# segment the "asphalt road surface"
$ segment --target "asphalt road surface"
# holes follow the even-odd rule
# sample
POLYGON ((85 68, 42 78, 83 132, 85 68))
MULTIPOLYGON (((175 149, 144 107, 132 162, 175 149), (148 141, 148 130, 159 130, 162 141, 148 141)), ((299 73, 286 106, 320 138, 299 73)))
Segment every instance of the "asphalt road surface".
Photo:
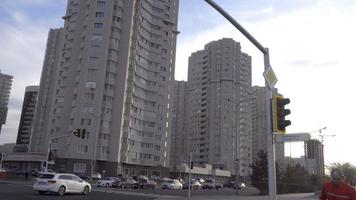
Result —
POLYGON ((40 195, 35 191, 32 190, 32 186, 28 185, 15 184, 7 183, 0 183, 0 199, 3 200, 111 200, 115 199, 126 200, 152 200, 156 198, 150 197, 130 195, 118 194, 114 194, 99 192, 92 192, 87 195, 71 194, 67 194, 61 197, 55 194, 40 195))

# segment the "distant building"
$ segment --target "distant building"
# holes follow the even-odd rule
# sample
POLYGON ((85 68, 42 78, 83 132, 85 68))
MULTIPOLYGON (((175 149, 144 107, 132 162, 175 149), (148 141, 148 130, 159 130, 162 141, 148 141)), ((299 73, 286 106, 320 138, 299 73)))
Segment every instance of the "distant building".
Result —
POLYGON ((172 167, 176 167, 181 164, 190 162, 187 159, 189 155, 189 148, 187 148, 188 144, 190 143, 189 138, 188 121, 188 95, 189 97, 188 89, 186 81, 174 81, 173 85, 172 98, 172 119, 171 142, 171 154, 170 158, 172 163, 170 163, 172 167))
POLYGON ((311 174, 315 174, 319 176, 324 176, 325 174, 324 154, 324 145, 318 140, 313 139, 304 142, 305 158, 307 161, 306 168, 309 172, 311 174))
POLYGON ((0 145, 0 154, 3 153, 12 153, 14 148, 16 144, 14 143, 8 143, 0 145))
POLYGON ((237 159, 239 159, 239 172, 241 176, 250 176, 251 154, 251 113, 250 96, 249 92, 251 88, 251 57, 241 51, 240 43, 236 42, 232 39, 225 38, 220 40, 208 43, 203 50, 192 53, 189 59, 188 78, 188 84, 189 96, 188 100, 189 112, 188 118, 189 144, 190 149, 193 155, 193 162, 198 166, 203 166, 206 164, 211 164, 213 168, 228 170, 236 174, 236 167, 237 159))
POLYGON ((32 128, 34 116, 37 100, 39 88, 39 86, 28 86, 26 88, 23 102, 21 115, 19 125, 18 132, 15 149, 13 150, 16 152, 28 152, 28 146, 30 142, 31 132, 32 134, 32 128))
POLYGON ((1 129, 2 125, 6 123, 7 114, 8 110, 8 102, 11 88, 12 82, 13 77, 9 75, 1 73, 1 69, 0 72, 0 135, 1 133, 1 129))

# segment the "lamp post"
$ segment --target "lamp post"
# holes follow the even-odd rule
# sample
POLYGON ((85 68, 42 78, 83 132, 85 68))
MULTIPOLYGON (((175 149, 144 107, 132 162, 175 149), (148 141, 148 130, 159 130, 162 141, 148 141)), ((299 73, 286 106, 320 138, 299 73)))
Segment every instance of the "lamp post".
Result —
POLYGON ((97 138, 99 133, 100 123, 100 114, 98 115, 96 115, 92 113, 90 113, 91 115, 96 117, 96 130, 94 135, 93 144, 93 154, 91 160, 91 166, 90 179, 90 183, 92 183, 93 179, 94 170, 96 166, 96 162, 97 146, 97 138))
POLYGON ((4 153, 6 152, 2 152, 1 155, 0 168, 1 171, 2 169, 3 160, 6 154, 4 153))
MULTIPOLYGON (((265 82, 265 87, 267 91, 266 94, 266 131, 267 147, 268 167, 269 195, 269 199, 272 200, 277 199, 276 192, 276 180, 275 157, 275 136, 272 130, 271 106, 270 102, 272 98, 272 92, 273 86, 268 85, 267 78, 265 82)), ((269 52, 268 48, 263 47, 257 40, 234 19, 225 11, 212 0, 204 0, 215 9, 229 21, 236 28, 251 42, 263 53, 264 57, 264 67, 266 72, 270 68, 269 57, 269 52)))
POLYGON ((235 172, 236 170, 235 174, 236 172, 235 179, 235 188, 236 186, 235 190, 237 196, 239 193, 239 187, 240 183, 239 185, 240 180, 239 173, 239 166, 240 164, 239 159, 236 159, 235 162, 235 172))

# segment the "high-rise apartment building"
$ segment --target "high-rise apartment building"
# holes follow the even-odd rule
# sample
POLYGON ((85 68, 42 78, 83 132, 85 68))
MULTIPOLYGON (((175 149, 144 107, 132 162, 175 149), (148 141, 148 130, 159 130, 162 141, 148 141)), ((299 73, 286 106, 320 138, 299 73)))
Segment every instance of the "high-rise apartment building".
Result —
POLYGON ((9 75, 1 73, 1 69, 0 72, 0 134, 2 125, 6 123, 7 114, 8 108, 8 103, 11 87, 12 83, 12 79, 13 77, 9 75))
POLYGON ((214 168, 226 169, 231 171, 235 174, 237 159, 239 159, 239 170, 241 176, 248 176, 250 172, 251 156, 251 121, 250 96, 249 91, 251 88, 251 57, 245 53, 241 52, 241 48, 240 44, 231 39, 224 38, 220 40, 208 43, 203 50, 192 53, 189 59, 188 80, 189 98, 188 99, 189 111, 188 126, 190 141, 190 146, 193 156, 193 162, 199 164, 212 164, 214 168))
MULTIPOLYGON (((262 150, 262 151, 267 152, 267 141, 266 143, 267 137, 267 124, 266 109, 265 111, 266 105, 266 91, 267 91, 265 87, 254 86, 251 92, 252 106, 251 104, 252 112, 252 160, 254 161, 258 159, 258 152, 262 150)), ((285 159, 284 150, 284 142, 280 143, 275 143, 275 157, 278 164, 283 165, 285 159)), ((277 92, 277 88, 273 93, 276 94, 277 92)))
POLYGON ((304 146, 306 163, 306 168, 309 172, 311 174, 315 174, 320 176, 324 176, 325 174, 324 154, 324 145, 318 140, 313 139, 304 142, 304 146))
POLYGON ((188 146, 189 142, 188 117, 188 95, 189 97, 188 89, 186 81, 174 81, 173 87, 172 98, 172 114, 171 147, 171 156, 170 154, 171 163, 170 163, 173 168, 181 164, 189 162, 188 158, 189 154, 189 150, 188 146))
POLYGON ((48 126, 51 124, 49 118, 50 114, 53 110, 51 108, 54 96, 57 93, 58 89, 55 89, 55 80, 56 74, 61 73, 57 70, 57 66, 59 66, 61 61, 61 53, 63 49, 62 43, 63 37, 63 27, 58 29, 50 29, 48 34, 46 50, 42 70, 40 84, 37 100, 37 104, 36 108, 35 115, 33 122, 32 131, 29 149, 30 152, 37 152, 46 153, 48 150, 48 126))
POLYGON ((66 14, 63 18, 65 21, 62 36, 60 58, 55 72, 53 93, 51 97, 50 113, 46 120, 48 125, 44 134, 48 133, 48 139, 51 149, 55 150, 57 170, 69 171, 77 173, 89 174, 94 171, 105 172, 109 175, 125 174, 130 175, 137 175, 160 176, 162 172, 162 167, 169 167, 171 117, 170 112, 172 82, 174 78, 174 68, 177 30, 178 0, 142 0, 138 1, 116 0, 96 0, 92 1, 80 0, 69 0, 66 14), (76 129, 86 129, 84 137, 76 137, 71 133, 76 129))
POLYGON ((28 86, 26 88, 23 102, 21 115, 20 119, 16 144, 14 151, 19 152, 27 152, 28 150, 28 146, 30 142, 30 138, 32 133, 32 128, 34 116, 37 100, 39 88, 39 86, 28 86))

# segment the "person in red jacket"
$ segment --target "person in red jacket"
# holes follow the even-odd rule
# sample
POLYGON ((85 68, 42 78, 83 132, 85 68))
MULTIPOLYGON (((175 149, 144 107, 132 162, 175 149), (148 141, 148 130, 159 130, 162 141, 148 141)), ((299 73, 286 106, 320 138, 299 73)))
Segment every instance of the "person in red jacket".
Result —
POLYGON ((356 200, 356 191, 349 185, 342 181, 343 175, 341 170, 337 168, 335 168, 331 170, 331 176, 332 180, 330 182, 326 182, 323 186, 319 199, 322 200, 356 200))

